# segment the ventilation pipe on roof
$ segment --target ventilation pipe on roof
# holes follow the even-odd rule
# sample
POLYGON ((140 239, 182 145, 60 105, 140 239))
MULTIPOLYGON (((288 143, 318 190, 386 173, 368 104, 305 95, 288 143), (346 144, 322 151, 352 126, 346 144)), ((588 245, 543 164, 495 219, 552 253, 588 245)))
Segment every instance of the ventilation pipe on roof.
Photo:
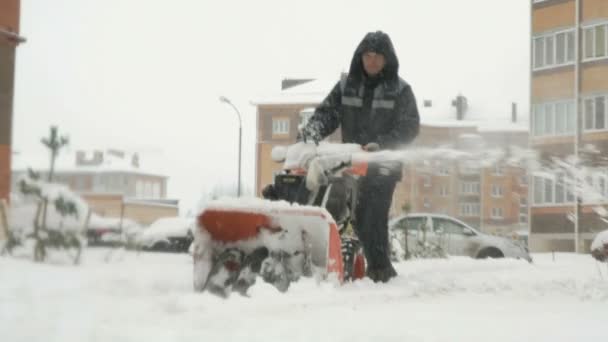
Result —
POLYGON ((468 107, 467 102, 467 98, 460 94, 452 101, 452 106, 456 107, 457 115, 456 119, 460 121, 463 120, 468 107))

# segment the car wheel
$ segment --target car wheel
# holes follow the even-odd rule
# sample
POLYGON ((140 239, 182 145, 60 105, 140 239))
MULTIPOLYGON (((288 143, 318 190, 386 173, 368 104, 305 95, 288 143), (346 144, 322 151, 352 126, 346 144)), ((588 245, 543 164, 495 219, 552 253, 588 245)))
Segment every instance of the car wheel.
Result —
POLYGON ((499 249, 495 248, 485 248, 478 253, 477 258, 477 259, 494 258, 502 258, 505 256, 504 255, 499 249))

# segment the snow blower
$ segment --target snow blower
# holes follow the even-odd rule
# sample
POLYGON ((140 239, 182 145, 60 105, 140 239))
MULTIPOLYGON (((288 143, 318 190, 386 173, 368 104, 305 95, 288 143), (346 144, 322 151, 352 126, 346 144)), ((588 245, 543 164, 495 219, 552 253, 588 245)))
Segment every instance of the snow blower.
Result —
POLYGON ((264 199, 252 198, 238 198, 218 200, 208 204, 198 217, 193 249, 194 267, 194 287, 196 291, 207 291, 226 298, 233 290, 245 295, 249 287, 254 284, 258 275, 281 291, 286 291, 291 283, 303 276, 315 276, 322 279, 333 278, 339 282, 363 277, 365 272, 364 257, 351 225, 357 194, 357 178, 366 174, 369 156, 373 154, 363 151, 359 145, 322 143, 318 145, 300 142, 286 147, 275 147, 272 152, 273 160, 283 163, 283 170, 275 176, 274 183, 266 186, 262 192, 264 199))

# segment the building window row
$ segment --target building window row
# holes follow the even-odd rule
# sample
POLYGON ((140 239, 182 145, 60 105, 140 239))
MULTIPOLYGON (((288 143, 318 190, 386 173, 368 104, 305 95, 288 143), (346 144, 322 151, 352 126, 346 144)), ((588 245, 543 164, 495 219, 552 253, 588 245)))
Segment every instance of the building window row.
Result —
POLYGON ((460 216, 467 217, 476 217, 480 216, 480 204, 478 203, 461 203, 460 206, 460 216))
POLYGON ((476 195, 480 193, 480 183, 478 182, 461 182, 460 185, 460 193, 466 195, 476 195))
POLYGON ((608 23, 602 23, 584 27, 583 30, 583 43, 584 45, 583 52, 584 50, 583 61, 589 61, 608 57, 608 23))
POLYGON ((532 132, 533 136, 553 136, 570 135, 574 134, 576 123, 576 117, 574 101, 569 100, 565 101, 542 103, 533 105, 532 132))
POLYGON ((537 36, 533 38, 533 69, 537 70, 565 65, 572 64, 575 58, 575 38, 574 29, 571 29, 537 36))
MULTIPOLYGON (((550 177, 546 175, 542 176, 534 176, 534 204, 563 204, 575 202, 573 180, 565 178, 563 174, 557 174, 556 176, 550 177)), ((608 199, 608 169, 597 169, 579 183, 580 195, 583 203, 605 203, 608 199)))
POLYGON ((608 111, 606 107, 608 99, 606 95, 595 95, 597 96, 588 97, 584 99, 583 113, 584 121, 584 130, 587 131, 604 130, 608 129, 608 121, 607 123, 608 116, 608 111))
POLYGON ((563 174, 559 174, 554 177, 540 176, 534 176, 533 190, 534 192, 534 204, 551 204, 560 204, 573 203, 575 199, 572 189, 572 185, 567 184, 572 182, 567 182, 563 174))

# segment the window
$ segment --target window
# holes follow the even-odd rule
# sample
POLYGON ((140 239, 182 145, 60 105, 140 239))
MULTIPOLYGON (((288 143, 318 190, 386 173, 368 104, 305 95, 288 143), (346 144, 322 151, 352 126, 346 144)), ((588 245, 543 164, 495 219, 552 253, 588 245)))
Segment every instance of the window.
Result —
POLYGON ((439 188, 439 196, 443 197, 447 197, 449 194, 449 187, 446 185, 441 185, 439 188))
POLYGON ((542 103, 533 105, 532 134, 535 136, 551 136, 570 135, 574 134, 575 128, 575 117, 576 119, 574 103, 571 99, 566 101, 563 101, 547 103, 542 103))
POLYGON ((519 177, 519 182, 520 186, 527 186, 528 184, 528 175, 526 174, 524 174, 519 177))
POLYGON ((519 200, 519 222, 522 223, 527 223, 528 221, 528 207, 527 198, 525 197, 520 197, 519 200))
POLYGON ((575 46, 574 41, 574 30, 567 30, 538 36, 533 38, 533 67, 536 70, 570 64, 574 62, 574 50, 575 46))
POLYGON ((460 185, 461 194, 470 195, 475 195, 479 194, 480 190, 480 183, 478 182, 461 182, 460 185))
POLYGON ((583 31, 584 52, 583 61, 587 61, 605 58, 608 56, 607 46, 608 47, 608 23, 603 23, 585 27, 583 31))
POLYGON ((423 198, 423 204, 424 208, 429 208, 431 207, 431 203, 429 199, 429 198, 424 197, 426 198, 423 198))
POLYGON ((492 184, 491 193, 493 197, 502 197, 503 195, 503 190, 502 186, 494 184, 492 184))
POLYGON ((554 175, 544 174, 534 176, 533 184, 534 204, 565 204, 574 202, 574 197, 571 183, 567 177, 562 173, 559 173, 554 175))
POLYGON ((427 175, 423 175, 422 177, 423 181, 423 186, 426 187, 430 187, 431 185, 431 177, 427 175))
POLYGON ((449 175, 450 171, 448 166, 443 163, 440 162, 437 166, 438 168, 438 174, 441 176, 445 176, 449 175))
POLYGON ((608 129, 607 120, 608 111, 606 110, 607 101, 607 97, 604 95, 596 95, 596 96, 585 98, 583 104, 584 129, 587 131, 602 130, 608 129))
POLYGON ((503 212, 502 208, 498 207, 493 207, 491 213, 491 218, 496 219, 502 219, 503 217, 503 212))
POLYGON ((272 135, 288 134, 289 132, 289 120, 287 119, 273 119, 272 121, 273 127, 272 135))
POLYGON ((468 217, 475 216, 479 216, 480 212, 480 204, 478 203, 461 203, 460 206, 460 216, 464 216, 468 217))
POLYGON ((496 163, 493 168, 493 171, 492 171, 495 176, 500 176, 504 175, 504 167, 502 164, 498 163, 496 163))

